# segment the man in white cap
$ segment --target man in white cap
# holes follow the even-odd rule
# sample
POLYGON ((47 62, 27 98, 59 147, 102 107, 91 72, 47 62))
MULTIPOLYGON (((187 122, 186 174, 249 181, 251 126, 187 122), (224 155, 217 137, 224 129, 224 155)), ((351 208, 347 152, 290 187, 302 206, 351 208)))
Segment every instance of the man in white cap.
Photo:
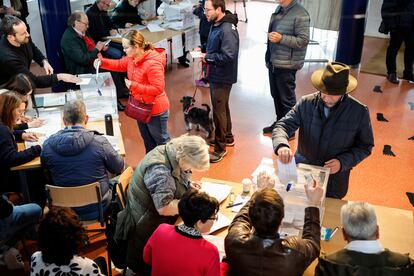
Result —
POLYGON ((356 88, 357 80, 350 74, 348 65, 337 62, 332 62, 322 69, 315 71, 312 75, 311 80, 313 85, 319 92, 303 96, 287 115, 277 123, 272 136, 274 152, 283 164, 292 161, 293 155, 287 139, 299 128, 298 148, 295 157, 296 163, 303 163, 326 167, 330 169, 330 174, 326 196, 336 198, 342 198, 347 194, 350 170, 364 159, 371 154, 374 141, 368 108, 357 100, 348 94, 356 88))

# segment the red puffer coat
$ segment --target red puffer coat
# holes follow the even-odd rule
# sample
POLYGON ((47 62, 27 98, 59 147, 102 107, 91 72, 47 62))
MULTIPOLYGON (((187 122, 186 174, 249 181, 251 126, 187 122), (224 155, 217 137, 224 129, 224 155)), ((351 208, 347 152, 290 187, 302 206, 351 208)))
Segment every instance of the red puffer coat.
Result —
POLYGON ((141 96, 145 103, 149 103, 154 102, 152 113, 153 116, 158 115, 168 110, 170 105, 168 98, 165 92, 165 82, 164 75, 166 63, 166 57, 164 49, 157 49, 149 50, 140 57, 135 59, 130 57, 124 57, 118 60, 101 58, 102 63, 101 67, 108 70, 119 72, 127 72, 128 79, 132 81, 130 89, 131 94, 137 99, 141 100, 141 96))

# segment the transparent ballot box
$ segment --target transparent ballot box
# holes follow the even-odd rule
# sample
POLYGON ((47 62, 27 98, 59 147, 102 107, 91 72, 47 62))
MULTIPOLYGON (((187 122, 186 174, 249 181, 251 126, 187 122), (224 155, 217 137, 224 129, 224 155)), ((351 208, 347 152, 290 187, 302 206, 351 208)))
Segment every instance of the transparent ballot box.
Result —
POLYGON ((253 176, 253 180, 256 184, 257 175, 262 171, 266 171, 268 175, 272 175, 276 181, 274 189, 280 194, 283 199, 285 207, 285 215, 279 232, 282 237, 285 236, 301 235, 304 223, 304 210, 308 205, 308 201, 305 190, 305 185, 307 185, 307 179, 313 179, 319 182, 324 190, 324 195, 319 205, 320 213, 320 221, 322 224, 325 208, 325 202, 327 185, 329 177, 329 169, 317 166, 305 164, 297 164, 297 178, 286 183, 282 184, 279 178, 272 159, 263 158, 261 163, 252 175, 253 176))
POLYGON ((118 119, 117 102, 117 98, 116 89, 112 78, 110 72, 105 72, 103 73, 99 73, 97 77, 95 74, 87 74, 79 75, 80 78, 84 80, 86 84, 81 84, 80 87, 81 95, 86 107, 89 118, 92 121, 97 121, 104 120, 104 116, 107 114, 111 114, 113 119, 118 119))
POLYGON ((82 81, 80 85, 80 90, 74 90, 66 92, 41 94, 35 95, 36 106, 40 107, 39 112, 49 112, 48 109, 53 108, 58 108, 62 109, 64 104, 69 101, 77 99, 82 100, 85 104, 87 113, 89 117, 89 121, 99 121, 104 120, 104 116, 107 114, 111 114, 113 119, 118 119, 117 98, 116 89, 110 73, 106 71, 105 73, 101 73, 97 76, 94 74, 87 74, 79 75, 82 81))

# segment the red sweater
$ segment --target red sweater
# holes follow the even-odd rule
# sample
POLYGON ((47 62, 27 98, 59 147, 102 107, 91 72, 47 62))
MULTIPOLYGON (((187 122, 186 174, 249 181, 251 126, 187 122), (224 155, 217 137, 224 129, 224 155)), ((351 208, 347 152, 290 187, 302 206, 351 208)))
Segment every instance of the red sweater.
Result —
POLYGON ((135 59, 128 57, 124 57, 118 60, 101 58, 102 63, 101 67, 108 70, 119 72, 127 72, 128 79, 132 82, 130 90, 131 94, 137 99, 141 100, 141 95, 144 102, 146 103, 150 103, 154 102, 152 113, 152 115, 158 115, 168 110, 170 105, 167 95, 165 93, 165 83, 164 74, 166 62, 166 56, 163 49, 154 49, 146 52, 139 58, 135 59))
POLYGON ((165 276, 169 275, 174 276, 202 276, 216 276, 220 275, 220 266, 218 249, 212 244, 201 237, 191 237, 177 232, 174 225, 165 224, 161 224, 152 235, 145 246, 143 257, 145 262, 152 266, 152 275, 156 276, 161 275, 165 276))

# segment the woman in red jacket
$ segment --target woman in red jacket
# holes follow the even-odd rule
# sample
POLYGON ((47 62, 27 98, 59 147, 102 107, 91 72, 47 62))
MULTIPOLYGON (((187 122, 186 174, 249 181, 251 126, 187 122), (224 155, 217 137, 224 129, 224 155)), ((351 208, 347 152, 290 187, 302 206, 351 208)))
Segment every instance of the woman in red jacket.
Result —
MULTIPOLYGON (((128 87, 132 96, 147 103, 153 103, 152 116, 151 120, 147 123, 138 122, 138 126, 146 148, 147 153, 159 145, 166 144, 170 139, 167 127, 169 112, 169 101, 165 91, 165 81, 164 76, 166 61, 166 55, 164 49, 155 49, 151 43, 147 42, 141 33, 135 29, 123 34, 122 43, 126 56, 118 60, 100 58, 102 68, 113 71, 120 72, 127 72, 128 79, 125 79, 126 86, 128 87)), ((98 64, 98 60, 95 60, 95 68, 98 64)))

